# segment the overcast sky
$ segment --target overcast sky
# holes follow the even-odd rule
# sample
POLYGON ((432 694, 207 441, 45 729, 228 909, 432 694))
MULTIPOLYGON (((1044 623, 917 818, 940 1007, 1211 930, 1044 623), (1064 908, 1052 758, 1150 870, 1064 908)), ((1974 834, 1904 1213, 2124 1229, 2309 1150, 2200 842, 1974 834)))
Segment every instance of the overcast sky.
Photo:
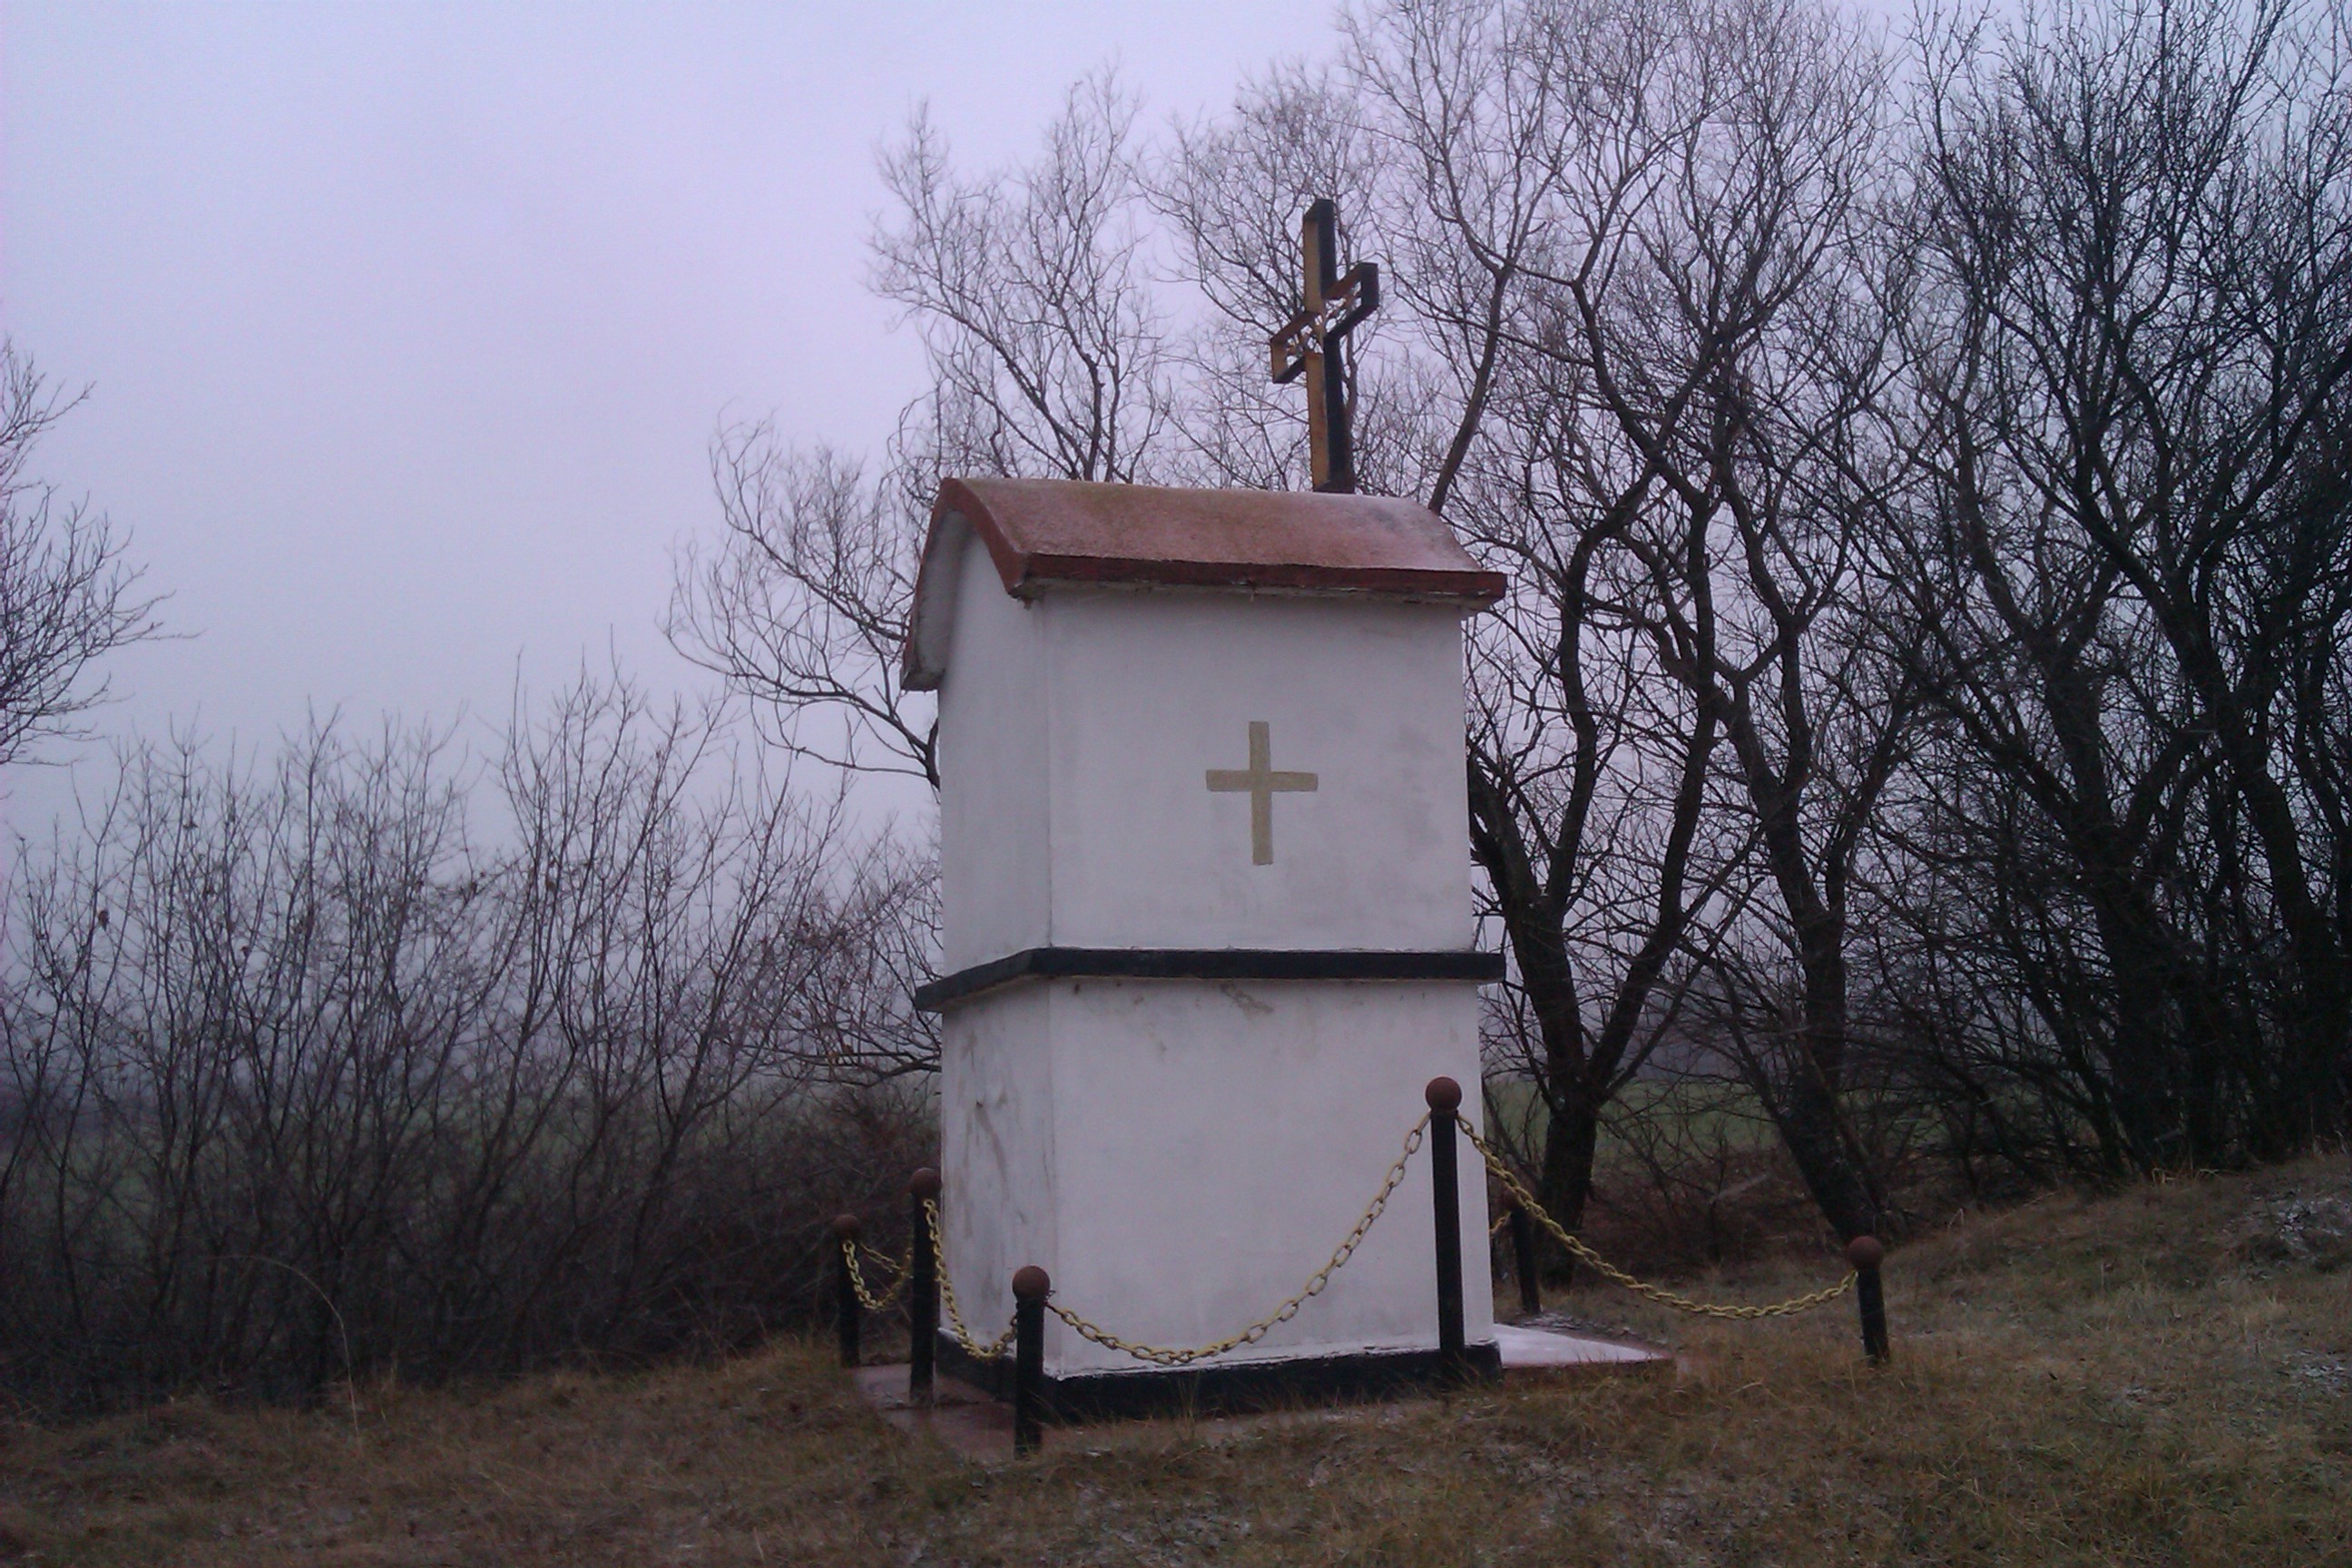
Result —
MULTIPOLYGON (((92 391, 43 449, 38 469, 130 527, 178 641, 117 655, 110 666, 121 700, 96 717, 110 736, 194 723, 218 742, 266 742, 317 708, 375 716, 502 718, 516 674, 542 688, 614 644, 625 664, 664 685, 690 679, 656 633, 675 542, 714 525, 706 447, 720 418, 775 411, 788 431, 870 448, 919 383, 918 348, 863 288, 865 234, 883 202, 873 154, 925 98, 965 163, 1025 156, 1073 78, 1113 59, 1155 118, 1221 105, 1244 70, 1328 45, 1328 6, 1192 0, 1182 4, 783 5, 668 7, 11 5, 0 10, 0 324, 58 380, 92 391)), ((59 769, 0 770, 10 822, 40 835, 69 783, 59 769)), ((102 745, 50 751, 104 773, 102 745)))

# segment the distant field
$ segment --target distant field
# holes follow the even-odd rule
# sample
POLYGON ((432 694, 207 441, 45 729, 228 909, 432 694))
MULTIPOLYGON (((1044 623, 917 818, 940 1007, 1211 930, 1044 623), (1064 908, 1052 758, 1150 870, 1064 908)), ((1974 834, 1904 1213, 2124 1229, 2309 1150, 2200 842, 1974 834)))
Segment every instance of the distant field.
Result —
MULTIPOLYGON (((0 1427, 0 1562, 106 1564, 1656 1563, 2352 1564, 2352 1266, 2324 1269, 2303 1257, 2295 1203, 2348 1193, 2343 1162, 2138 1189, 2096 1203, 2062 1197, 1960 1224, 1897 1252, 1887 1270, 1897 1359, 1879 1373, 1858 1364, 1847 1302, 1793 1323, 1721 1327, 1666 1320, 1617 1295, 1580 1289, 1569 1309, 1668 1340, 1685 1354, 1683 1375, 1506 1390, 1213 1437, 1171 1424, 1098 1454, 1082 1433, 1054 1433, 1041 1460, 987 1470, 895 1434, 857 1404, 819 1348, 794 1342, 722 1365, 628 1377, 547 1376, 493 1392, 362 1390, 356 1428, 347 1404, 308 1414, 220 1410, 199 1401, 64 1428, 0 1427)), ((1739 1281, 1694 1281, 1725 1297, 1776 1295, 1801 1276, 1761 1273, 1739 1281)))
MULTIPOLYGON (((1639 1079, 1622 1089, 1605 1116, 1595 1152, 1592 1194, 1584 1215, 1582 1234, 1613 1259, 1640 1270, 1685 1266, 1702 1258, 1742 1262, 1807 1248, 1832 1257, 1834 1243, 1756 1093, 1741 1084, 1689 1078, 1639 1079)), ((1530 1083, 1504 1077, 1486 1084, 1486 1108, 1525 1166, 1539 1162, 1549 1113, 1530 1083)), ((1900 1211, 1949 1209, 1949 1194, 1900 1184, 1893 1196, 1900 1211)), ((1857 1113, 1868 1111, 1855 1096, 1857 1113)))

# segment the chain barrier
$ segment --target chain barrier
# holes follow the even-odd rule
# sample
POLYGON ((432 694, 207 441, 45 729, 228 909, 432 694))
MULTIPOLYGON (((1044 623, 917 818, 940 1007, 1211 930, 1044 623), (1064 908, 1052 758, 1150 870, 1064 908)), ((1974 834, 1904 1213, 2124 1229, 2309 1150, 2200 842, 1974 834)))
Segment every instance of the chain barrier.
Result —
POLYGON ((963 1321, 944 1258, 941 1215, 936 1200, 926 1198, 923 1205, 931 1240, 935 1274, 946 1321, 953 1339, 968 1356, 983 1363, 1003 1358, 1012 1351, 1017 1328, 1011 1321, 994 1342, 983 1345, 974 1338, 963 1321))
POLYGON ((1465 1121, 1457 1119, 1457 1128, 1517 1203, 1573 1256, 1615 1284, 1666 1307, 1692 1314, 1727 1320, 1755 1321, 1795 1315, 1837 1299, 1854 1287, 1858 1275, 1852 1270, 1832 1286, 1780 1302, 1759 1306, 1730 1306, 1697 1301, 1642 1280, 1610 1263, 1556 1221, 1493 1150, 1465 1121))
MULTIPOLYGON (((1407 1132, 1402 1149, 1357 1221, 1323 1266, 1270 1313, 1221 1341, 1186 1348, 1160 1347, 1126 1340, 1049 1299, 1045 1308, 1078 1335, 1106 1349, 1162 1367, 1183 1367, 1258 1342, 1275 1328, 1294 1319, 1307 1300, 1320 1294, 1351 1258, 1402 1183, 1411 1161, 1425 1142, 1431 1118, 1425 1113, 1407 1132)), ((1724 1320, 1758 1321, 1798 1314, 1835 1300, 1854 1288, 1859 1275, 1851 1271, 1836 1283, 1808 1294, 1769 1305, 1724 1305, 1698 1301, 1640 1279, 1611 1263, 1555 1220, 1493 1148, 1458 1116, 1454 1124, 1514 1201, 1575 1258, 1620 1287, 1675 1310, 1724 1320)), ((965 1323, 946 1264, 940 1213, 936 1199, 923 1202, 945 1323, 961 1351, 977 1362, 992 1362, 1011 1353, 1017 1331, 1011 1322, 992 1342, 979 1342, 965 1323)), ((883 1311, 908 1288, 913 1274, 913 1253, 897 1266, 898 1277, 880 1297, 871 1293, 857 1265, 856 1244, 845 1239, 841 1245, 856 1294, 866 1310, 883 1311)), ((1507 1209, 1490 1225, 1489 1237, 1499 1235, 1509 1220, 1507 1209)))
POLYGON ((1076 1332, 1106 1349, 1160 1366, 1181 1367, 1262 1340, 1274 1328, 1293 1319, 1307 1300, 1321 1293, 1336 1272, 1344 1267, 1382 1212, 1426 1137, 1430 1118, 1426 1113, 1408 1131, 1402 1152, 1386 1172, 1381 1186, 1346 1237, 1300 1290, 1281 1303, 1274 1311, 1234 1334, 1213 1343, 1181 1349, 1156 1347, 1122 1339, 1048 1299, 1047 1309, 1076 1332))
POLYGON ((869 1257, 879 1262, 889 1263, 896 1269, 897 1277, 878 1297, 867 1286, 858 1260, 859 1244, 845 1237, 839 1242, 847 1274, 856 1299, 866 1311, 880 1313, 889 1310, 912 1281, 913 1259, 911 1250, 904 1260, 893 1260, 872 1247, 864 1248, 869 1257))

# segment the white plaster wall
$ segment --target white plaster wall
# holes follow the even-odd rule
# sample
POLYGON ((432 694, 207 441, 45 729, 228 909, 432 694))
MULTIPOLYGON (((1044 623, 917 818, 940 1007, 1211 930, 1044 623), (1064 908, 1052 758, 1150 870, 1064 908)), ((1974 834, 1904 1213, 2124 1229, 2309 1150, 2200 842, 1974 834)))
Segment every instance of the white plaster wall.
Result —
POLYGON ((1050 805, 1047 766, 1048 680, 1041 609, 1008 596, 984 546, 973 540, 962 550, 950 658, 940 700, 940 833, 944 973, 1052 942, 1050 901, 1052 866, 1047 850, 1050 805))
POLYGON ((1055 1164, 1056 1091, 1049 1025, 1050 996, 1044 986, 1023 984, 950 1011, 944 1022, 940 1093, 942 1192, 942 1250, 947 1270, 971 1334, 983 1342, 993 1340, 1011 1318, 1010 1279, 1015 1268, 1055 1256, 1060 1187, 1055 1164))
MULTIPOLYGON (((943 933, 947 973, 1034 946, 1425 950, 1465 949, 1473 938, 1463 755, 1462 637, 1451 606, 1222 594, 1055 590, 1026 606, 1005 595, 983 549, 965 550, 941 705, 943 933), (1274 768, 1318 773, 1318 791, 1276 797, 1273 865, 1253 865, 1247 796, 1208 792, 1206 770, 1245 767, 1250 721, 1270 723, 1274 768)), ((1057 1299, 1124 1337, 1178 1346, 1223 1337, 1295 1292, 1349 1230, 1418 1116, 1431 1076, 1479 1083, 1476 987, 1465 984, 1068 980, 1015 985, 954 1006, 945 1020, 940 1107, 948 1269, 974 1333, 992 1339, 1007 1320, 1011 1271, 1034 1262, 1053 1274, 1057 1299)), ((1423 1152, 1355 1259, 1292 1321, 1233 1359, 1434 1347, 1436 1328, 1428 1155, 1423 1152)), ((1471 1343, 1491 1337, 1484 1179, 1463 1148, 1465 1321, 1471 1343)), ((1047 1364, 1057 1373, 1149 1370, 1048 1321, 1047 1364)))
MULTIPOLYGON (((1453 606, 1234 594, 1054 591, 1037 604, 1049 649, 1052 942, 1067 946, 1328 949, 1461 949, 1472 942, 1460 617, 1453 606), (1248 796, 1208 791, 1206 770, 1245 767, 1250 721, 1270 723, 1273 768, 1317 773, 1317 791, 1275 796, 1272 865, 1253 864, 1248 796)), ((956 665, 982 657, 959 635, 956 665)))
MULTIPOLYGON (((1030 985, 973 1008, 1032 1007, 1014 994, 1050 994, 1054 1226, 1033 1258, 1051 1272, 1056 1300, 1122 1337, 1167 1347, 1219 1340, 1265 1314, 1299 1289, 1353 1226, 1424 1106, 1423 1086, 1441 1072, 1474 1087, 1478 1081, 1475 987, 1457 983, 1090 981, 1030 985)), ((1297 1317, 1230 1361, 1436 1346, 1434 1251, 1429 1155, 1424 1148, 1354 1258, 1297 1317)), ((1486 1190, 1474 1151, 1461 1144, 1466 1336, 1473 1344, 1491 1337, 1492 1300, 1486 1258, 1486 1190)), ((1055 1373, 1149 1371, 1143 1364, 1091 1344, 1049 1317, 1046 1363, 1055 1373)))

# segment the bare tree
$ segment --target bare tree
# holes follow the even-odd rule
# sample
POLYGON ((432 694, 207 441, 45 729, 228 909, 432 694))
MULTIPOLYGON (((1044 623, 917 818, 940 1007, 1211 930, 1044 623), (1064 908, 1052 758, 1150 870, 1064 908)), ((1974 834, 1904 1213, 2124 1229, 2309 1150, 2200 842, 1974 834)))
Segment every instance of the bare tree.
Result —
MULTIPOLYGON (((937 783, 928 731, 907 718, 886 653, 903 634, 921 480, 944 463, 1077 478, 1171 476, 1274 485, 1296 479, 1297 412, 1264 384, 1263 341, 1297 306, 1297 211, 1317 195, 1347 197, 1357 244, 1390 255, 1397 279, 1385 364, 1355 386, 1373 482, 1423 494, 1519 586, 1474 637, 1473 837, 1537 1036, 1519 1055, 1547 1106, 1544 1194, 1571 1221, 1585 1205, 1602 1110, 1675 1026, 1703 917, 1722 923, 1742 858, 1764 832, 1755 795, 1729 816, 1717 788, 1727 738, 1745 725, 1748 764, 1766 763, 1775 725, 1751 717, 1746 685, 1798 677, 1822 639, 1786 645, 1821 609, 1805 598, 1776 636, 1746 620, 1675 625, 1732 502, 1717 473, 1732 385, 1793 338, 1782 323, 1838 237, 1880 85, 1848 35, 1805 9, 1753 3, 1669 7, 1550 4, 1396 4, 1352 17, 1338 74, 1282 68, 1244 87, 1230 117, 1176 129, 1140 184, 1173 233, 1175 274, 1204 309, 1176 336, 1149 297, 1126 154, 1133 111, 1100 81, 1081 86, 1038 164, 1020 174, 960 180, 923 121, 885 166, 902 216, 877 232, 877 285, 922 324, 935 382, 899 440, 901 531, 882 549, 884 498, 832 458, 781 456, 767 432, 730 450, 722 481, 732 542, 683 587, 673 631, 797 721, 825 723, 837 759, 868 741, 937 783)), ((1805 767, 1771 804, 1777 824, 1799 823, 1818 784, 1805 767)), ((1828 1101, 1795 1090, 1791 1126, 1835 1125, 1828 1101)), ((1767 552, 1800 525, 1775 517, 1755 526, 1767 552)), ((1738 579, 1744 614, 1761 590, 1738 579)))
MULTIPOLYGON (((1514 959, 1514 991, 1529 1029, 1511 1032, 1511 1060, 1537 1087, 1546 1113, 1539 1193, 1566 1223, 1580 1224, 1590 1199, 1601 1117, 1670 1026, 1676 1008, 1661 991, 1718 866, 1692 867, 1717 726, 1660 680, 1624 595, 1644 593, 1628 532, 1656 496, 1648 461, 1593 420, 1593 379, 1559 331, 1565 300, 1546 265, 1591 236, 1593 204, 1623 181, 1636 89, 1670 100, 1691 85, 1670 27, 1629 7, 1412 5, 1395 7, 1357 28, 1360 74, 1412 158, 1412 181, 1396 199, 1414 223, 1411 290, 1439 387, 1425 494, 1484 554, 1513 574, 1514 595, 1474 628, 1469 766, 1473 846, 1514 959)), ((1660 118, 1705 110, 1685 100, 1660 118)))
MULTIPOLYGON (((1486 556, 1515 573, 1514 598, 1474 629, 1473 837, 1517 960, 1517 980, 1500 1013, 1510 1066, 1527 1070, 1549 1115, 1541 1178, 1547 1202, 1573 1222, 1589 1191, 1595 1116, 1640 1060, 1633 1038, 1654 972, 1626 964, 1622 906, 1605 915, 1601 907, 1643 872, 1602 891, 1595 870, 1631 863, 1590 852, 1616 827, 1633 828, 1632 770, 1612 773, 1609 760, 1632 754, 1628 731, 1600 721, 1585 690, 1589 669, 1623 658, 1587 588, 1607 531, 1587 524, 1591 475, 1550 470, 1542 442, 1569 400, 1528 323, 1540 306, 1525 264, 1545 226, 1564 216, 1569 146, 1580 129, 1561 79, 1575 54, 1558 7, 1395 5, 1350 18, 1343 63, 1333 73, 1286 68, 1245 85, 1224 119, 1179 129, 1153 174, 1154 201, 1176 229, 1181 276, 1212 308, 1191 346, 1192 384, 1179 426, 1197 454, 1187 467, 1215 482, 1297 483, 1299 410, 1265 385, 1263 342, 1297 308, 1297 213, 1316 196, 1335 196, 1354 223, 1349 248, 1382 257, 1393 279, 1376 352, 1350 360, 1367 476, 1375 488, 1429 496, 1486 556), (1588 964, 1629 981, 1623 1038, 1596 1052, 1582 1001, 1588 964)), ((1666 952, 1685 905, 1670 893, 1666 952)))
POLYGON ((156 635, 155 599, 138 595, 139 572, 127 563, 128 541, 84 502, 68 502, 30 472, 31 455, 40 437, 80 400, 58 391, 12 342, 0 342, 0 765, 18 759, 41 739, 72 732, 74 719, 106 698, 106 682, 89 679, 92 663, 112 649, 156 635))
POLYGON ((899 216, 872 236, 875 289, 902 306, 923 337, 930 369, 930 388, 908 408, 879 476, 824 448, 800 449, 763 421, 728 427, 714 443, 712 464, 726 532, 715 550, 690 547, 681 558, 666 628, 675 647, 751 696, 785 745, 845 768, 939 779, 932 701, 898 685, 919 546, 937 476, 949 471, 1126 481, 1149 477, 1169 419, 1169 354, 1143 248, 1141 195, 1129 152, 1136 108, 1108 72, 1076 85, 1035 163, 971 179, 955 173, 945 140, 922 111, 881 163, 899 216))
POLYGON ((1034 165, 964 178, 923 121, 885 164, 900 212, 876 233, 876 283, 922 331, 933 370, 877 483, 825 454, 793 456, 763 429, 721 445, 730 542, 682 583, 672 634, 791 721, 796 745, 939 781, 929 716, 893 687, 923 500, 942 468, 1282 487, 1298 483, 1298 410, 1264 380, 1264 341, 1296 308, 1297 213, 1315 196, 1339 197, 1350 251, 1386 262, 1390 294, 1351 389, 1370 483, 1424 498, 1515 589, 1470 635, 1469 826, 1485 901, 1514 959, 1489 1031, 1498 1067, 1532 1083, 1545 1201, 1575 1222, 1591 1195, 1601 1127, 1637 1074, 1721 1068, 1752 1091, 1832 1228, 1850 1235, 1888 1221, 1886 1174, 1932 1109, 1969 1169, 1984 1149, 2035 1171, 2286 1152, 2340 1123, 2352 1006, 2352 731, 2344 468, 2347 121, 2336 33, 2288 0, 2036 10, 2009 34, 1929 25, 1905 75, 1860 18, 1816 0, 1383 0, 1349 12, 1332 64, 1280 67, 1243 84, 1230 110, 1143 142, 1130 105, 1101 80, 1080 85, 1034 165))
POLYGON ((1876 486, 1898 455, 1873 448, 1858 415, 1884 374, 1891 339, 1859 278, 1867 185, 1884 158, 1885 67, 1853 23, 1807 5, 1760 1, 1695 9, 1679 26, 1709 62, 1696 107, 1614 206, 1596 207, 1595 239, 1552 270, 1571 303, 1566 332, 1590 370, 1599 411, 1644 459, 1660 497, 1628 536, 1652 587, 1633 606, 1659 664, 1722 734, 1728 774, 1753 825, 1759 896, 1747 900, 1748 929, 1769 945, 1722 941, 1706 956, 1717 1002, 1770 1000, 1769 1023, 1738 1056, 1826 1218, 1847 1237, 1880 1227, 1882 1204, 1841 1108, 1849 1045, 1851 894, 1882 791, 1902 755, 1914 700, 1897 666, 1886 668, 1858 636, 1857 573, 1876 486))
POLYGON ((1129 147, 1137 105, 1107 70, 1074 85, 1035 163, 969 180, 954 174, 946 141, 923 111, 881 163, 885 183, 898 205, 898 222, 878 226, 872 239, 876 292, 903 307, 922 335, 931 368, 930 413, 936 459, 970 472, 1125 481, 1145 477, 1165 422, 1167 395, 1164 329, 1146 262, 1142 212, 1129 147))
POLYGON ((1927 282, 1909 326, 1938 488, 1916 530, 1909 581, 1941 586, 1921 656, 1950 737, 1930 819, 1951 889, 1966 889, 1987 920, 1969 932, 1927 928, 1933 959, 2032 1003, 2024 1014, 1961 1012, 1977 1028, 1976 1067, 2024 1074, 2090 1131, 2110 1169, 2283 1155, 2340 1126, 2352 1010, 2343 648, 2352 599, 2343 438, 2352 356, 2352 126, 2339 18, 2279 0, 2243 8, 2196 0, 2154 0, 2114 9, 2056 5, 2011 33, 1948 25, 1930 31, 1919 112, 1917 234, 1927 282))
MULTIPOLYGON (((1174 237, 1171 278, 1195 297, 1187 330, 1172 342, 1183 379, 1171 415, 1175 440, 1168 472, 1183 482, 1278 489, 1310 486, 1305 406, 1295 387, 1274 384, 1267 376, 1266 339, 1297 313, 1301 295, 1300 215, 1318 198, 1336 202, 1341 255, 1382 243, 1378 225, 1369 220, 1382 184, 1381 160, 1354 88, 1337 68, 1293 63, 1243 82, 1227 114, 1171 126, 1164 143, 1142 161, 1150 203, 1174 237)), ((1375 313, 1356 327, 1345 367, 1361 475, 1373 490, 1411 489, 1411 458, 1399 452, 1388 391, 1365 390, 1384 381, 1378 345, 1388 333, 1383 316, 1375 313)))
POLYGON ((1513 571, 1517 591, 1477 638, 1471 757, 1473 836, 1536 1031, 1522 1057, 1548 1107, 1544 1194, 1567 1217, 1582 1213, 1602 1111, 1678 1024, 1696 963, 1720 961, 1727 921, 1755 904, 1746 857, 1759 852, 1788 958, 1809 976, 1806 1010, 1755 1078, 1826 1213, 1848 1232, 1870 1226, 1872 1207, 1835 1109, 1843 1035, 1843 883, 1901 720, 1873 729, 1851 800, 1826 810, 1819 733, 1839 733, 1862 709, 1822 683, 1845 655, 1820 620, 1843 590, 1852 514, 1821 486, 1837 466, 1821 455, 1846 408, 1825 342, 1851 324, 1825 314, 1874 146, 1884 76, 1853 27, 1811 6, 1738 0, 1664 7, 1428 3, 1383 7, 1352 27, 1359 73, 1412 163, 1392 210, 1410 215, 1423 349, 1444 367, 1427 494, 1477 548, 1513 571))
POLYGON ((791 751, 851 772, 911 774, 937 788, 936 718, 930 699, 900 685, 899 665, 911 611, 922 511, 898 483, 869 481, 861 466, 827 449, 796 450, 782 442, 770 421, 727 427, 713 443, 711 464, 725 532, 715 548, 691 543, 680 553, 665 630, 675 647, 748 696, 772 738, 791 751))

